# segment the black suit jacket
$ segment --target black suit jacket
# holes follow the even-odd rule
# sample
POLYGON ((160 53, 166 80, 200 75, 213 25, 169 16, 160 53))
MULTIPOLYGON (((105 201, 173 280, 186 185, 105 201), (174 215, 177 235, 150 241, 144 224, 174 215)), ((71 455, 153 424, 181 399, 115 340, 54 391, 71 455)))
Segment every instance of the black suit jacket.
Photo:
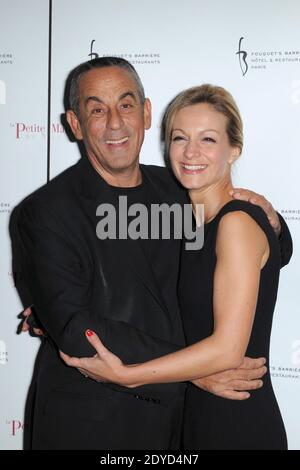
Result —
MULTIPOLYGON (((78 163, 64 172, 23 201, 17 209, 15 215, 14 243, 17 263, 21 268, 15 266, 16 284, 24 303, 34 304, 37 315, 48 335, 39 354, 39 368, 43 371, 36 375, 45 396, 56 388, 67 390, 81 389, 92 395, 103 385, 84 379, 78 371, 65 367, 57 353, 59 349, 73 356, 91 356, 95 353, 84 336, 87 328, 94 330, 106 345, 126 363, 142 362, 177 350, 184 345, 184 339, 179 309, 169 312, 147 259, 138 241, 130 240, 99 240, 96 235, 96 225, 99 219, 96 215, 96 208, 100 203, 111 202, 112 191, 105 181, 100 178, 87 159, 81 159, 78 163)), ((141 165, 143 177, 147 178, 161 201, 169 204, 186 202, 186 195, 165 168, 141 165)), ((156 384, 130 389, 107 383, 106 387, 111 387, 160 402, 167 402, 183 388, 185 384, 156 384)), ((180 248, 181 240, 171 240, 165 255, 175 269, 170 275, 178 275, 180 248)))

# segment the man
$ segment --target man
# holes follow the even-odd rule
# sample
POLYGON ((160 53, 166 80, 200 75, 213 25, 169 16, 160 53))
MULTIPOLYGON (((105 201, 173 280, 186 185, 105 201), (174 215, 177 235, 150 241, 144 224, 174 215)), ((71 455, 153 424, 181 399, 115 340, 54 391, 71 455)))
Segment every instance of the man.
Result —
MULTIPOLYGON (((141 362, 176 350, 185 345, 176 293, 180 248, 180 240, 173 238, 166 240, 99 239, 96 234, 98 205, 109 204, 118 210, 118 196, 127 196, 128 206, 138 202, 150 208, 151 204, 185 202, 186 195, 164 168, 139 165, 139 155, 145 132, 151 125, 151 102, 144 97, 143 87, 133 67, 126 60, 115 58, 99 58, 81 65, 72 72, 70 84, 70 108, 67 112, 67 119, 75 137, 84 144, 85 154, 81 160, 24 201, 18 209, 18 247, 24 280, 39 320, 47 334, 41 344, 28 402, 31 423, 26 432, 28 447, 36 449, 179 449, 185 384, 159 384, 128 389, 112 384, 103 384, 84 377, 76 369, 67 367, 59 357, 58 350, 77 357, 94 355, 94 351, 85 338, 87 327, 93 329, 107 346, 127 363, 141 362)), ((231 392, 230 387, 243 390, 260 387, 259 381, 249 382, 249 371, 242 370, 200 380, 196 384, 210 390, 231 379, 244 379, 220 392, 222 397, 231 392)), ((261 361, 255 361, 252 366, 246 360, 246 367, 256 367, 255 377, 261 377, 264 372, 261 361)))

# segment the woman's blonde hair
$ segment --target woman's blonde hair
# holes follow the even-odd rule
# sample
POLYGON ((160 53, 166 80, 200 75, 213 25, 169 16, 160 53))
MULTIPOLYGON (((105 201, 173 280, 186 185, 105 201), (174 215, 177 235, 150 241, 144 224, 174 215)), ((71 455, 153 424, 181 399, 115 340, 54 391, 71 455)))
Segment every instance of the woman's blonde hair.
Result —
POLYGON ((178 94, 169 104, 164 114, 161 130, 161 139, 164 146, 164 150, 165 158, 168 160, 172 129, 174 119, 177 112, 185 107, 202 103, 206 103, 212 106, 214 110, 224 115, 227 119, 227 125, 226 130, 231 147, 238 147, 241 154, 243 146, 243 125, 239 110, 232 96, 228 91, 221 87, 208 84, 203 84, 203 85, 187 89, 178 94))

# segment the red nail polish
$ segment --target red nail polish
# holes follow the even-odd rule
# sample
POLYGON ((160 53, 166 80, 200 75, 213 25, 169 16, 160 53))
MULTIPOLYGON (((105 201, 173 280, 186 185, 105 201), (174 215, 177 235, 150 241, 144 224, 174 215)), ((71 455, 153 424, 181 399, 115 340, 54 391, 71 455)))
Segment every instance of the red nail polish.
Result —
POLYGON ((93 331, 91 330, 87 330, 86 333, 87 336, 90 337, 93 335, 93 331))

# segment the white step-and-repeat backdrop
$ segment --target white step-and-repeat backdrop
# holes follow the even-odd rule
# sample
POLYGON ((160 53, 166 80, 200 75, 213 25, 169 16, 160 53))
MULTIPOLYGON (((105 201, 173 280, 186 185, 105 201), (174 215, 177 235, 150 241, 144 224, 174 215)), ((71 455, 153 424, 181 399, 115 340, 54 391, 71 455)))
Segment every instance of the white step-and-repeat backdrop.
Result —
POLYGON ((60 116, 63 111, 63 93, 66 76, 75 65, 98 55, 117 55, 128 59, 136 68, 153 103, 154 117, 152 129, 148 131, 141 159, 145 163, 163 165, 159 142, 160 119, 164 106, 177 92, 187 87, 207 82, 225 86, 237 100, 244 120, 245 144, 243 155, 234 171, 234 181, 237 186, 249 187, 265 195, 286 219, 294 238, 294 256, 289 266, 282 271, 271 344, 271 368, 273 383, 287 429, 290 449, 300 449, 300 363, 299 270, 300 200, 300 2, 296 0, 210 0, 163 0, 141 1, 137 0, 35 0, 0 0, 0 247, 1 251, 0 264, 0 449, 21 449, 24 404, 39 341, 26 335, 16 336, 17 315, 21 310, 21 305, 13 286, 8 223, 11 210, 25 196, 54 176, 80 158, 76 143, 70 143, 60 122, 60 116), (51 104, 49 143, 47 134, 49 97, 51 104))

